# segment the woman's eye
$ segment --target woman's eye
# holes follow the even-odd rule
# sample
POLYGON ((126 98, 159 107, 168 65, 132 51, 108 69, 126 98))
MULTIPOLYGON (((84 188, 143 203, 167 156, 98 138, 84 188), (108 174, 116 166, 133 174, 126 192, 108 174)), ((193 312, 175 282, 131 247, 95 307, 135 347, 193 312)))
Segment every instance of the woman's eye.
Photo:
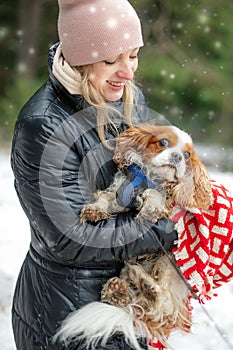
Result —
POLYGON ((190 152, 186 151, 185 153, 184 151, 184 157, 185 159, 189 159, 191 155, 190 152))
POLYGON ((162 147, 168 147, 170 144, 169 140, 165 138, 159 140, 159 145, 162 147))
POLYGON ((116 63, 116 59, 115 61, 106 61, 105 59, 104 63, 108 65, 112 65, 116 63))
POLYGON ((133 55, 135 56, 130 56, 130 60, 131 58, 133 60, 138 58, 138 55, 133 55))

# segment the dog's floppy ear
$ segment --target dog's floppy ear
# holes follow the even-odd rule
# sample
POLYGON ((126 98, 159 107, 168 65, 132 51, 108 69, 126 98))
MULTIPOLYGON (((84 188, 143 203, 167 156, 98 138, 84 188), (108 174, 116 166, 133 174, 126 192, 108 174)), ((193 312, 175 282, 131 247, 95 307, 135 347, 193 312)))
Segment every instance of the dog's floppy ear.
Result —
POLYGON ((194 153, 191 160, 191 172, 193 175, 193 194, 194 206, 198 208, 204 209, 208 209, 212 203, 213 201, 213 197, 210 180, 206 169, 196 154, 194 153))
POLYGON ((116 164, 117 164, 119 169, 121 169, 125 166, 128 166, 133 163, 140 165, 142 165, 142 160, 141 155, 145 150, 151 137, 150 133, 145 131, 142 127, 136 126, 138 127, 131 127, 119 135, 116 139, 116 144, 115 153, 113 159, 116 164))
POLYGON ((183 178, 180 182, 174 189, 173 196, 176 203, 186 207, 193 207, 206 210, 209 208, 213 201, 213 197, 210 180, 208 176, 207 170, 198 157, 195 153, 193 153, 187 165, 186 173, 183 178))

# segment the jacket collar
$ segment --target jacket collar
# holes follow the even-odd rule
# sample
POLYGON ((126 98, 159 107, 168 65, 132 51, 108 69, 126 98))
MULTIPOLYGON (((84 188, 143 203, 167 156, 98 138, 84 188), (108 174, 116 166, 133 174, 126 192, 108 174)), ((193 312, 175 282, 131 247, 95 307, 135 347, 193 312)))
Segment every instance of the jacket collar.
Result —
POLYGON ((58 42, 51 47, 48 54, 48 63, 49 79, 60 98, 70 105, 74 108, 74 110, 78 111, 88 106, 87 102, 84 99, 80 94, 71 94, 58 79, 54 76, 52 66, 53 68, 54 57, 58 47, 60 43, 58 42))

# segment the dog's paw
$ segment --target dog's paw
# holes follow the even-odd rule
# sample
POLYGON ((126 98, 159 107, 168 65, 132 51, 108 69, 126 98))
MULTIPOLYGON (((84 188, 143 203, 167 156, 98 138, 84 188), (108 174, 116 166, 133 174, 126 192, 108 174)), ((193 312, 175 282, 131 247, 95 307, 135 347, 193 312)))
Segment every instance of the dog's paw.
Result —
POLYGON ((103 219, 108 219, 111 215, 108 213, 104 211, 98 209, 91 205, 88 205, 84 206, 80 214, 80 218, 82 222, 89 221, 96 222, 103 219))
POLYGON ((151 279, 149 280, 143 279, 139 282, 141 282, 141 285, 140 285, 142 293, 148 300, 155 301, 157 298, 158 292, 160 291, 160 287, 159 286, 156 282, 151 279))
POLYGON ((160 287, 156 280, 148 273, 145 270, 142 265, 138 264, 131 264, 127 264, 128 267, 130 282, 133 283, 136 288, 145 298, 154 302, 160 292, 160 287))
POLYGON ((152 221, 150 222, 156 223, 160 217, 161 216, 161 212, 157 209, 149 210, 145 210, 142 208, 139 212, 136 217, 137 220, 141 222, 148 221, 152 221))
POLYGON ((126 281, 117 277, 112 277, 114 278, 109 279, 105 285, 104 286, 101 293, 101 301, 106 302, 116 306, 125 307, 130 303, 130 299, 128 291, 128 289, 126 281))

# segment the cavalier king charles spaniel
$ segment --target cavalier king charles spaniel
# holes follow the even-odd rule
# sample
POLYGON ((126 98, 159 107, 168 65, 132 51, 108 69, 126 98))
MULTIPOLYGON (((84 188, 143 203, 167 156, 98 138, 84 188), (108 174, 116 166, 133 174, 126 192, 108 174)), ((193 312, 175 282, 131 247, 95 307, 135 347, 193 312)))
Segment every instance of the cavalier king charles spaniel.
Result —
POLYGON ((174 126, 160 126, 145 125, 132 127, 119 135, 116 139, 116 147, 114 156, 114 160, 120 171, 116 174, 112 185, 104 191, 98 191, 95 195, 96 202, 84 206, 80 216, 82 221, 97 221, 108 218, 114 213, 124 211, 133 204, 137 208, 138 212, 137 219, 142 220, 148 220, 155 222, 160 218, 165 216, 170 217, 171 203, 176 203, 185 207, 195 207, 203 209, 208 209, 211 197, 211 187, 206 170, 194 151, 191 138, 187 133, 174 126), (137 177, 135 187, 129 176, 133 175, 137 177))
MULTIPOLYGON (((120 212, 134 208, 137 212, 136 219, 142 221, 150 221, 155 222, 161 217, 172 218, 174 206, 208 209, 212 202, 212 194, 210 182, 205 168, 194 151, 191 137, 185 132, 174 126, 137 125, 128 129, 117 137, 114 158, 119 170, 116 174, 110 187, 95 194, 96 201, 85 206, 80 215, 82 221, 96 221, 108 218, 114 213, 120 212)), ((166 341, 172 330, 177 329, 189 331, 192 323, 190 300, 190 290, 174 269, 175 260, 173 254, 169 253, 170 258, 174 261, 172 265, 166 254, 148 254, 132 259, 126 263, 119 277, 112 277, 104 286, 102 292, 102 302, 93 302, 69 315, 54 338, 62 340, 75 339, 86 341, 86 346, 94 346, 99 342, 105 343, 110 336, 117 332, 123 333, 127 342, 137 350, 141 349, 137 339, 141 337, 153 338, 162 343, 161 348, 166 346, 166 341)))

